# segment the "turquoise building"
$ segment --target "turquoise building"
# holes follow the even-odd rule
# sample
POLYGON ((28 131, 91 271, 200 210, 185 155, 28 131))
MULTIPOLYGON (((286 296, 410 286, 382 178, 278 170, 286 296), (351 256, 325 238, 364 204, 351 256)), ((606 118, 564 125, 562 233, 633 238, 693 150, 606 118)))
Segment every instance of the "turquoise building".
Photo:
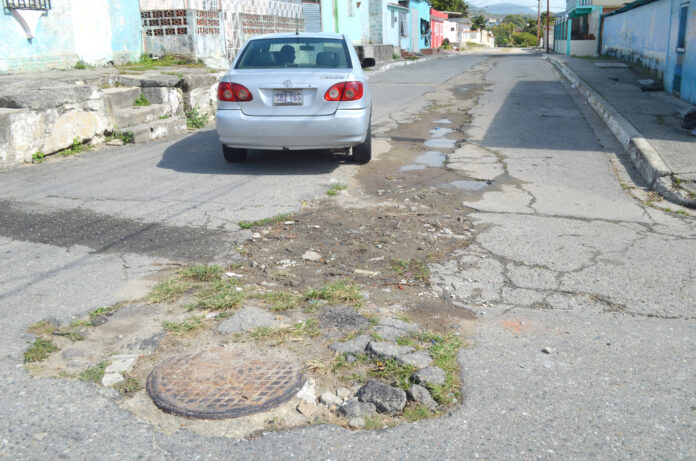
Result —
POLYGON ((380 0, 320 0, 322 32, 339 33, 346 35, 354 44, 368 44, 370 41, 370 22, 369 1, 382 1, 380 0))

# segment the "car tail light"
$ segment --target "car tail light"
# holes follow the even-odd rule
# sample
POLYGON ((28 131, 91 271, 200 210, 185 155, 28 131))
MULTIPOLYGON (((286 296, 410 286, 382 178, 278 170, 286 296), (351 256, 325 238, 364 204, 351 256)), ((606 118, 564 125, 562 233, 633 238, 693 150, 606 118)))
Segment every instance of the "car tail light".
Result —
POLYGON ((218 99, 222 101, 230 101, 247 102, 253 99, 251 92, 245 87, 236 83, 222 82, 218 86, 218 99))
POLYGON ((364 90, 362 82, 352 81, 354 82, 344 82, 336 84, 329 88, 326 93, 324 99, 328 101, 354 101, 362 98, 364 90))

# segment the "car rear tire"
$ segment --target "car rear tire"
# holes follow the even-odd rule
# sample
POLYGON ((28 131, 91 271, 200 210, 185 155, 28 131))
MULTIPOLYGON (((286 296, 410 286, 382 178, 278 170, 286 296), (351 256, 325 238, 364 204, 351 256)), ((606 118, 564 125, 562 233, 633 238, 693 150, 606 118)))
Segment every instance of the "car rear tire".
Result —
POLYGON ((371 159, 371 121, 367 131, 365 142, 361 144, 357 145, 352 148, 352 157, 353 161, 357 163, 362 164, 368 163, 371 159))
POLYGON ((222 149, 224 157, 227 162, 240 162, 246 160, 247 154, 247 149, 233 148, 227 146, 223 144, 222 149))

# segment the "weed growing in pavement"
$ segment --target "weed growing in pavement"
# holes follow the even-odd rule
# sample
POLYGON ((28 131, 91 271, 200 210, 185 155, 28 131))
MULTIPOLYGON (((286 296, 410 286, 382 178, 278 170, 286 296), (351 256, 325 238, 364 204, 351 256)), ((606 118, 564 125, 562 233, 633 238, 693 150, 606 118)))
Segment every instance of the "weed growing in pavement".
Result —
POLYGON ((338 194, 338 192, 346 189, 347 187, 346 185, 338 183, 333 183, 329 188, 326 193, 326 195, 330 196, 334 196, 338 194))
POLYGON ((133 106, 139 107, 152 105, 151 104, 147 98, 141 93, 138 98, 134 101, 133 106))
POLYGON ((305 300, 309 301, 316 300, 325 301, 329 304, 336 304, 343 303, 348 304, 354 307, 361 307, 364 301, 360 286, 346 279, 338 281, 317 289, 307 289, 304 294, 305 300))
POLYGON ((461 380, 458 373, 459 369, 457 358, 457 352, 463 346, 460 338, 453 334, 449 334, 443 335, 435 333, 425 332, 427 333, 412 333, 411 337, 423 343, 431 343, 429 351, 433 359, 433 365, 438 367, 444 370, 446 374, 446 380, 443 386, 432 385, 428 386, 434 399, 441 404, 448 404, 460 398, 461 380))
POLYGON ((205 288, 198 294, 197 301, 190 307, 195 309, 212 310, 227 310, 237 308, 245 298, 243 291, 236 280, 231 279, 229 280, 218 280, 205 288))
POLYGON ((78 60, 80 61, 77 61, 74 67, 76 69, 83 70, 88 68, 88 65, 82 60, 78 60))
POLYGON ((285 292, 267 292, 259 296, 270 305, 270 310, 276 312, 286 311, 297 307, 303 299, 301 296, 293 293, 285 292))
POLYGON ((24 352, 24 363, 38 362, 43 360, 49 356, 53 352, 57 351, 58 347, 51 341, 40 337, 36 338, 34 342, 27 351, 24 352))
POLYGON ((49 335, 53 332, 56 327, 52 322, 46 321, 42 321, 32 324, 26 331, 37 336, 44 335, 49 335))
POLYGON ((400 55, 396 53, 393 53, 392 58, 392 59, 396 60, 400 59, 400 55))
POLYGON ((45 158, 45 154, 44 154, 41 152, 37 152, 32 155, 32 162, 35 163, 41 163, 43 162, 45 158))
POLYGON ((198 329, 203 327, 203 316, 192 316, 180 322, 176 322, 168 321, 163 322, 163 328, 167 331, 176 334, 184 334, 198 329))
POLYGON ((395 385, 405 390, 409 389, 411 385, 410 379, 412 374, 417 371, 417 367, 400 362, 393 358, 383 361, 377 360, 372 368, 368 372, 369 376, 381 379, 386 381, 390 381, 395 385))
POLYGON ((690 214, 684 210, 680 210, 676 211, 676 213, 682 215, 686 216, 690 216, 690 214))
POLYGON ((147 301, 151 303, 158 303, 168 301, 173 301, 177 299, 189 288, 190 285, 176 278, 171 278, 158 283, 153 289, 152 293, 147 297, 147 301))
POLYGON ((392 259, 391 263, 392 265, 392 269, 397 276, 409 279, 414 279, 423 282, 428 282, 430 277, 430 271, 425 261, 414 259, 392 259))
POLYGON ((90 319, 93 319, 97 317, 110 315, 114 312, 123 307, 124 303, 118 303, 111 306, 97 308, 89 313, 90 319))
POLYGON ((208 114, 200 114, 198 108, 199 107, 194 107, 185 112, 187 127, 190 129, 199 129, 204 127, 208 122, 208 114))
POLYGON ((160 121, 161 120, 162 120, 170 118, 170 115, 166 114, 159 116, 160 121))
POLYGON ((216 265, 206 266, 208 265, 196 265, 187 267, 178 271, 180 277, 201 282, 219 280, 222 268, 216 265))
POLYGON ((113 386, 120 394, 126 396, 130 396, 141 390, 143 387, 139 380, 129 376, 125 376, 124 381, 118 383, 113 386))
POLYGON ((264 225, 273 224, 288 221, 292 219, 292 214, 278 214, 276 216, 255 221, 242 221, 238 223, 239 227, 243 229, 250 229, 264 225))
POLYGON ((182 56, 168 55, 157 57, 151 57, 144 54, 138 62, 129 62, 123 65, 117 67, 121 69, 142 71, 155 69, 159 67, 173 66, 194 67, 205 67, 205 65, 194 59, 182 56))
POLYGON ((104 375, 106 367, 109 364, 105 361, 99 363, 93 367, 87 369, 81 372, 78 378, 82 381, 88 382, 92 382, 100 384, 104 375))
POLYGON ((365 429, 370 430, 377 430, 385 428, 389 425, 385 424, 381 417, 375 414, 364 417, 365 425, 365 429))
POLYGON ((92 150, 94 146, 80 142, 79 138, 74 138, 70 147, 59 152, 60 155, 65 156, 69 156, 77 154, 83 152, 92 150))
POLYGON ((184 74, 181 72, 163 72, 163 74, 167 75, 176 76, 180 78, 184 77, 184 74))
POLYGON ((105 141, 108 142, 115 139, 119 139, 125 143, 125 144, 134 142, 133 141, 133 136, 132 132, 114 132, 109 135, 105 137, 105 141))
POLYGON ((424 405, 417 403, 413 404, 409 404, 403 411, 403 416, 407 421, 412 422, 420 420, 425 419, 431 416, 431 411, 424 405))
POLYGON ((283 343, 289 340, 300 340, 304 337, 314 337, 319 336, 320 332, 318 327, 318 323, 316 319, 311 318, 297 323, 290 327, 273 328, 271 327, 259 327, 251 331, 250 336, 258 341, 272 341, 278 344, 283 343))
POLYGON ((396 339, 396 344, 400 346, 407 346, 412 347, 417 350, 421 348, 420 344, 413 340, 411 337, 407 336, 403 336, 396 339))

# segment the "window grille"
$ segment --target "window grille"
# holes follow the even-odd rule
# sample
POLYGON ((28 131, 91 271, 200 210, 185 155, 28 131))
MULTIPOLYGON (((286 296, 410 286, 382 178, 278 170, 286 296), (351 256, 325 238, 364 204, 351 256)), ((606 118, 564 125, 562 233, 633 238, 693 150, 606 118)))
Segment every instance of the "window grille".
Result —
POLYGON ((39 10, 51 10, 51 4, 50 0, 3 0, 4 8, 9 9, 16 9, 39 10))

